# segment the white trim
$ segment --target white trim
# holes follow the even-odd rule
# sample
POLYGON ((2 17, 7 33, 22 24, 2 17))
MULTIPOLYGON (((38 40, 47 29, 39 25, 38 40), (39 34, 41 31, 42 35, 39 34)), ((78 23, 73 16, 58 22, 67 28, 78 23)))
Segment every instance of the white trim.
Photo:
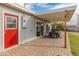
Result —
MULTIPOLYGON (((4 45, 4 39, 5 41, 4 32, 4 13, 5 13, 7 12, 3 11, 3 51, 7 50, 5 49, 10 49, 15 46, 19 44, 19 16, 17 14, 18 18, 18 44, 15 45, 8 48, 5 48, 4 45)), ((14 13, 10 13, 10 14, 14 14, 15 15, 14 13)))
POLYGON ((15 45, 8 48, 6 48, 2 51, 6 51, 14 48, 18 46, 18 44, 15 45))
POLYGON ((14 9, 22 12, 33 14, 34 14, 36 13, 32 12, 29 10, 25 8, 20 6, 13 3, 1 3, 1 4, 14 9))
POLYGON ((18 45, 22 44, 20 42, 20 34, 21 30, 20 32, 21 26, 21 15, 19 15, 18 18, 18 45))
POLYGON ((3 52, 4 50, 4 10, 3 12, 3 52))
POLYGON ((18 21, 17 17, 12 16, 8 15, 4 16, 6 17, 6 21, 5 24, 6 22, 5 26, 6 24, 6 29, 17 29, 17 19, 18 21), (15 22, 16 27, 14 28, 7 28, 7 17, 15 18, 12 20, 16 20, 16 24, 15 22))

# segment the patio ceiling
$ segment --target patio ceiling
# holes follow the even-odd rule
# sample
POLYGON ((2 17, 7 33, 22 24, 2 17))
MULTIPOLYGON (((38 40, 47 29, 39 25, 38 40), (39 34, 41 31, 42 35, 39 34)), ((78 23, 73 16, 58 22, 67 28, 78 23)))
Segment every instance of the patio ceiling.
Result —
POLYGON ((38 14, 37 16, 46 20, 50 21, 51 22, 58 21, 62 21, 67 20, 65 21, 70 21, 70 20, 76 9, 76 5, 72 6, 66 7, 65 8, 55 9, 42 13, 38 14))

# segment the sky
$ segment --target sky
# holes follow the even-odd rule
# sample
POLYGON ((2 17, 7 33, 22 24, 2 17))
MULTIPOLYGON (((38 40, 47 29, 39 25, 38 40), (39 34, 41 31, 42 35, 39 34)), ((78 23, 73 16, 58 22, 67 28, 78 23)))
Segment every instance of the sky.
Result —
POLYGON ((41 3, 43 4, 35 4, 32 6, 32 10, 37 13, 44 12, 42 11, 47 11, 49 9, 54 7, 55 6, 61 4, 59 3, 49 3, 45 4, 41 3))
POLYGON ((28 8, 35 12, 35 13, 39 13, 44 11, 48 11, 47 10, 54 7, 55 6, 61 4, 59 3, 29 3, 31 4, 27 3, 26 4, 26 8, 28 8))
POLYGON ((42 12, 56 8, 60 8, 71 5, 72 4, 66 3, 26 3, 26 8, 28 8, 32 10, 33 12, 38 13, 42 12))

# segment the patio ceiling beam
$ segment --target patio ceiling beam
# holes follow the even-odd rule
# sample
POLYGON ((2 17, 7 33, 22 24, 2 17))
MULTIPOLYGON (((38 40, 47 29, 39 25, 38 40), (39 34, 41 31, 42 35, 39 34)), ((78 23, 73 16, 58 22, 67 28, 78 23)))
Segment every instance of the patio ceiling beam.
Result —
POLYGON ((76 9, 76 5, 73 6, 71 6, 64 8, 54 10, 48 11, 45 13, 46 12, 39 14, 37 14, 37 16, 43 19, 45 19, 51 22, 58 21, 64 21, 64 17, 66 12, 67 14, 66 13, 67 17, 66 21, 70 21, 72 16, 74 13, 76 9))
POLYGON ((64 12, 58 13, 56 13, 52 14, 54 13, 47 14, 39 15, 37 16, 43 19, 45 19, 51 22, 58 21, 64 21, 64 19, 65 13, 67 13, 67 17, 66 21, 70 21, 71 18, 75 10, 67 10, 67 12, 64 11, 64 12))

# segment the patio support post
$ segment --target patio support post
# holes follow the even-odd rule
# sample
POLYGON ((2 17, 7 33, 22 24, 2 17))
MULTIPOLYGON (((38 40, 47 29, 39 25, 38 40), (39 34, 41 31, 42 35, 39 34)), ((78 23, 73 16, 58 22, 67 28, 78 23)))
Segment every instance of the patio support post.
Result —
POLYGON ((65 23, 64 26, 65 24, 64 29, 64 40, 65 38, 64 42, 65 40, 64 44, 65 42, 64 47, 66 48, 67 47, 66 44, 66 20, 63 22, 65 23))
MULTIPOLYGON (((66 41, 67 37, 66 39, 67 32, 66 34, 67 28, 66 24, 67 26, 66 22, 67 14, 67 12, 64 17, 65 18, 64 21, 64 40, 65 38, 64 42, 65 40, 64 44, 64 48, 67 48, 67 43, 66 41)), ((66 11, 65 10, 65 12, 66 12, 66 11)))

